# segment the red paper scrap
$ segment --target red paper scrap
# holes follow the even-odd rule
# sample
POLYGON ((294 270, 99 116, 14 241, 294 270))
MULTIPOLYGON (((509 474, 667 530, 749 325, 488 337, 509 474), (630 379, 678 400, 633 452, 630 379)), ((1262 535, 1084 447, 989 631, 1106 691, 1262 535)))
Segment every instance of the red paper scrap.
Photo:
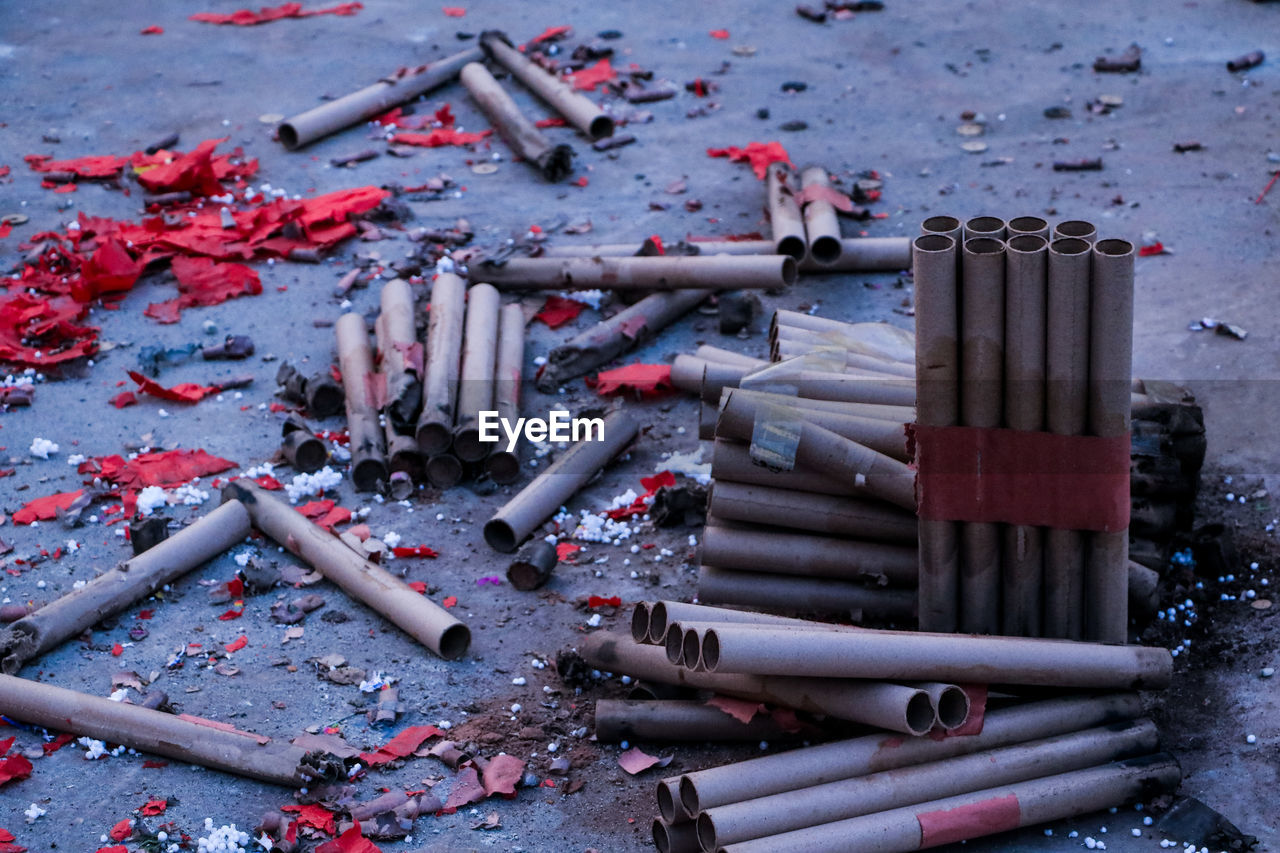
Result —
POLYGON ((10 843, 15 841, 15 836, 7 830, 0 828, 0 853, 25 853, 27 848, 16 844, 10 843))
POLYGON ((558 117, 548 117, 536 121, 535 126, 539 128, 562 127, 568 126, 567 122, 564 118, 558 117))
POLYGON ((263 292, 259 274, 249 267, 239 263, 218 263, 208 258, 192 258, 179 256, 173 259, 171 269, 177 281, 180 295, 174 299, 149 305, 143 313, 164 323, 177 322, 182 309, 197 306, 208 306, 222 303, 229 299, 245 295, 256 295, 263 292))
POLYGON ((647 511, 651 502, 649 499, 662 487, 672 487, 676 484, 674 474, 666 469, 653 476, 641 478, 641 484, 646 491, 640 495, 628 506, 607 510, 605 514, 612 519, 617 520, 640 514, 647 511))
POLYGON ((56 518, 58 510, 67 510, 75 500, 79 499, 84 493, 83 488, 72 492, 59 493, 35 499, 26 504, 11 516, 15 524, 29 524, 35 521, 52 520, 56 518))
POLYGON ((337 828, 333 813, 319 805, 313 804, 296 805, 290 804, 281 807, 281 811, 288 813, 295 813, 299 815, 297 821, 300 825, 314 828, 330 835, 334 834, 337 828))
POLYGON ((297 510, 309 518, 320 527, 331 531, 334 526, 350 520, 351 515, 350 511, 340 506, 336 506, 334 501, 329 499, 313 501, 298 507, 297 510))
POLYGON ((0 240, 9 237, 12 232, 12 224, 8 222, 0 223, 0 240))
POLYGON ((718 29, 709 31, 709 35, 713 38, 721 40, 729 39, 730 35, 729 31, 726 29, 718 29))
POLYGON ((164 28, 157 25, 153 25, 145 28, 140 31, 140 34, 145 35, 156 35, 164 33, 164 28))
POLYGON ((42 745, 42 750, 46 756, 50 755, 56 752, 64 746, 74 740, 75 736, 69 733, 61 733, 50 742, 42 745))
POLYGON ((558 561, 563 562, 573 562, 568 559, 574 554, 582 550, 581 546, 571 542, 559 542, 556 546, 558 561))
POLYGON ((553 330, 577 318, 583 309, 587 307, 585 303, 557 295, 550 295, 540 311, 534 315, 534 320, 539 320, 553 330))
POLYGON ((111 404, 117 408, 120 409, 137 404, 138 401, 136 395, 130 391, 124 391, 110 399, 111 404))
POLYGON ((90 302, 106 294, 126 292, 132 288, 141 274, 145 264, 139 259, 135 259, 119 239, 107 238, 103 243, 80 267, 80 278, 71 284, 71 295, 79 302, 90 302))
POLYGON ((118 657, 123 654, 123 646, 119 643, 115 643, 112 647, 110 652, 112 656, 118 657))
POLYGON ((33 768, 31 762, 20 754, 6 757, 0 761, 0 787, 11 781, 26 779, 30 776, 33 768))
MULTIPOLYGON (((85 307, 66 296, 49 299, 16 290, 0 297, 0 362, 7 362, 15 366, 40 368, 92 355, 97 352, 97 328, 76 325, 76 321, 85 315, 85 307)), ((26 272, 34 267, 26 266, 20 288, 35 286, 26 272)))
POLYGON ((194 383, 181 383, 171 388, 166 388, 158 383, 135 371, 128 371, 129 376, 139 385, 139 391, 148 395, 174 402, 196 403, 207 396, 221 391, 221 385, 201 386, 194 383))
POLYGON ((1138 255, 1142 257, 1147 257, 1165 254, 1166 250, 1162 242, 1156 242, 1152 244, 1143 246, 1139 250, 1138 255))
POLYGON ((567 25, 548 27, 544 32, 530 40, 529 44, 538 44, 543 42, 559 40, 567 36, 572 31, 572 27, 567 25))
POLYGON ((671 390, 671 365, 644 364, 633 364, 601 372, 596 377, 596 393, 604 397, 625 390, 632 391, 639 398, 661 396, 671 390))
POLYGON ((487 795, 499 794, 508 797, 515 797, 515 789, 524 775, 525 761, 507 753, 493 757, 484 769, 482 775, 482 779, 484 790, 487 795))
POLYGON ((154 816, 164 814, 168 804, 166 799, 151 799, 140 808, 140 814, 147 816, 154 816))
POLYGON ((422 743, 433 737, 441 737, 446 733, 432 725, 411 726, 400 732, 389 741, 372 753, 361 753, 361 758, 367 765, 374 766, 384 764, 399 758, 407 757, 420 747, 422 743))
POLYGON ((620 607, 622 603, 620 596, 604 597, 593 595, 589 595, 587 605, 589 609, 594 609, 605 606, 614 607, 620 607))
POLYGON ((441 8, 445 16, 459 18, 464 17, 466 13, 466 9, 461 7, 451 7, 447 6, 441 8))
POLYGON ((97 849, 94 853, 128 853, 128 848, 124 845, 114 845, 109 847, 102 847, 97 849))
POLYGON ((618 764, 629 774, 634 775, 661 763, 662 759, 646 754, 637 747, 633 747, 619 755, 618 764))
POLYGON ((802 207, 810 202, 818 200, 826 201, 838 210, 845 212, 851 212, 853 207, 850 197, 830 186, 819 184, 812 184, 794 193, 795 202, 802 207))
POLYGON ((488 129, 475 133, 460 132, 450 128, 438 128, 425 133, 399 133, 392 136, 391 143, 433 148, 437 147, 470 145, 481 141, 493 133, 492 129, 488 129))
POLYGON ((445 609, 449 609, 457 605, 458 601, 457 596, 447 596, 441 601, 442 605, 445 609))
POLYGON ((242 9, 230 14, 198 13, 190 16, 190 20, 221 25, 251 26, 288 18, 301 18, 329 14, 347 16, 356 14, 364 6, 359 2, 349 2, 321 9, 303 9, 301 2, 289 2, 276 7, 263 7, 257 12, 247 9, 242 9))
POLYGON ((723 711, 744 724, 748 723, 759 713, 763 712, 766 708, 763 704, 735 698, 718 695, 707 701, 707 705, 723 711))
POLYGON ((580 187, 586 187, 589 183, 589 179, 585 176, 581 176, 572 183, 580 187))
POLYGON ((115 824, 108 834, 111 839, 115 841, 122 841, 128 838, 133 832, 132 820, 126 818, 115 824))
POLYGON ((438 552, 427 546, 423 545, 417 546, 397 546, 392 549, 393 554, 398 558, 405 557, 411 557, 434 558, 439 556, 438 552))
POLYGON ((77 473, 90 474, 125 488, 138 489, 149 486, 172 488, 185 484, 196 478, 223 472, 235 467, 235 462, 215 456, 202 449, 176 449, 169 451, 145 453, 128 460, 118 455, 91 458, 80 464, 77 473))
POLYGON ((416 592, 425 596, 427 589, 426 582, 416 581, 412 581, 407 583, 408 586, 416 592))
POLYGON ((231 643, 224 645, 224 649, 229 653, 233 653, 245 647, 248 643, 247 636, 242 635, 231 643))
POLYGON ((326 842, 315 848, 315 853, 381 853, 381 849, 362 835, 360 824, 357 820, 351 828, 337 837, 326 842))
POLYGON ((766 175, 768 166, 774 162, 783 162, 794 168, 787 152, 779 142, 774 141, 769 143, 749 142, 745 149, 733 145, 726 148, 707 148, 707 154, 711 157, 727 157, 733 162, 749 162, 757 178, 763 180, 766 175))
POLYGON ((454 814, 458 808, 480 801, 487 796, 485 788, 481 782, 476 768, 468 766, 461 770, 455 777, 449 796, 439 814, 454 814))
POLYGON ((592 66, 584 68, 573 73, 568 78, 576 89, 587 91, 593 91, 602 83, 607 83, 618 78, 616 72, 612 67, 608 57, 604 57, 592 66))

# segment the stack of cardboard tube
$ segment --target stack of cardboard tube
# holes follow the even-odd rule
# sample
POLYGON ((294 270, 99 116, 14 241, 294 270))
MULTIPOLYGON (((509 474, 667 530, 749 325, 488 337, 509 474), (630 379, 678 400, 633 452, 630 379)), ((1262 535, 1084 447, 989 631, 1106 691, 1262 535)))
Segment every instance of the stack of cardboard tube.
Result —
MULTIPOLYGON (((1093 225, 1080 221, 1061 222, 1052 230, 1038 217, 957 219, 941 215, 926 220, 914 245, 917 328, 918 423, 927 428, 970 427, 985 431, 979 440, 1021 441, 1035 433, 1112 439, 1128 460, 1131 396, 1134 246, 1125 240, 1098 239, 1093 225)), ((1045 514, 1053 521, 1037 526, 1016 520, 1028 506, 980 508, 981 496, 975 486, 965 518, 930 509, 925 460, 921 462, 922 490, 920 541, 920 627, 925 630, 1054 637, 1124 643, 1128 635, 1128 471, 1098 470, 1103 475, 1120 473, 1113 490, 1102 484, 1094 493, 1067 494, 1063 481, 1042 469, 1046 462, 1024 452, 1011 477, 1038 480, 1044 505, 1067 505, 1067 511, 1045 514), (1061 519, 1080 518, 1079 505, 1121 504, 1125 511, 1086 532, 1061 519)), ((1068 452, 1081 458, 1080 466, 1102 467, 1088 456, 1100 443, 1075 443, 1068 452)))
POLYGON ((425 348, 417 337, 413 294, 408 284, 398 279, 386 283, 381 294, 381 311, 375 323, 379 359, 376 371, 365 320, 358 314, 345 314, 336 325, 340 366, 344 378, 353 475, 356 488, 365 492, 389 487, 394 497, 407 498, 416 483, 426 482, 443 489, 454 485, 468 472, 485 474, 498 483, 515 482, 520 472, 518 457, 502 442, 480 441, 480 413, 493 412, 512 421, 517 417, 524 355, 524 316, 518 302, 502 306, 498 291, 489 284, 476 284, 468 290, 460 277, 441 273, 433 283, 425 348))
POLYGON ((917 563, 914 475, 908 465, 904 426, 913 420, 912 343, 910 334, 883 324, 848 324, 780 310, 772 323, 771 342, 792 341, 807 348, 775 363, 761 362, 710 347, 677 358, 672 370, 673 385, 701 394, 704 414, 699 435, 714 439, 707 527, 702 540, 699 595, 702 602, 874 617, 901 624, 914 616, 917 563))
MULTIPOLYGON (((856 723, 883 731, 663 779, 657 786, 659 814, 653 825, 655 847, 664 851, 914 850, 1094 811, 1176 786, 1181 776, 1176 761, 1158 752, 1157 733, 1133 690, 1164 688, 1171 679, 1172 658, 1168 650, 1043 639, 944 635, 867 629, 668 601, 637 604, 629 637, 602 632, 585 637, 578 650, 593 668, 656 685, 676 685, 856 723), (991 819, 948 822, 946 816, 955 809, 991 819), (872 844, 888 828, 884 847, 872 844)), ((597 736, 604 740, 756 739, 769 730, 768 716, 743 722, 705 702, 658 700, 597 703, 597 736)))

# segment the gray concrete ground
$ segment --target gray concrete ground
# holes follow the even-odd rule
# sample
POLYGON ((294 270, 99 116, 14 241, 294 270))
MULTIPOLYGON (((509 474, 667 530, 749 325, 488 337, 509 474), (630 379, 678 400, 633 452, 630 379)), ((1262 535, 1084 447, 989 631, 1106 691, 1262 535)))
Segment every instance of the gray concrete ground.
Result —
MULTIPOLYGON (((774 3, 520 4, 469 2, 463 19, 405 0, 368 0, 358 16, 286 20, 246 29, 188 22, 197 6, 155 2, 39 4, 12 0, 0 17, 0 166, 0 212, 31 217, 0 244, 0 264, 19 260, 18 242, 84 214, 137 219, 140 200, 87 182, 73 195, 42 190, 23 155, 127 154, 177 130, 183 150, 223 134, 262 162, 258 181, 306 195, 366 184, 417 184, 444 171, 466 187, 457 199, 411 204, 417 225, 444 226, 465 215, 488 244, 560 217, 593 222, 591 234, 553 239, 608 242, 762 230, 761 189, 746 167, 706 157, 705 148, 780 139, 798 165, 816 161, 845 176, 873 168, 884 177, 883 219, 861 225, 870 236, 912 235, 923 217, 940 213, 1093 219, 1103 233, 1136 240, 1153 231, 1171 254, 1138 260, 1135 373, 1187 383, 1204 403, 1210 440, 1208 509, 1236 525, 1248 548, 1240 579, 1276 578, 1267 500, 1226 508, 1224 492, 1277 486, 1274 385, 1280 328, 1272 291, 1277 195, 1253 203, 1270 178, 1277 109, 1274 65, 1231 75, 1224 62, 1251 49, 1273 50, 1279 9, 1272 3, 904 3, 819 26, 774 3), (701 102, 689 94, 652 105, 653 122, 627 128, 640 142, 604 156, 564 129, 548 131, 575 146, 586 186, 548 185, 506 155, 492 174, 472 173, 467 149, 424 149, 407 161, 385 156, 347 171, 328 167, 328 158, 379 144, 357 127, 293 154, 283 151, 259 116, 293 113, 390 72, 456 50, 457 32, 499 27, 522 39, 555 24, 572 24, 578 39, 617 28, 615 66, 633 62, 680 86, 698 76, 718 84, 709 116, 686 118, 701 102), (1092 60, 1136 42, 1145 49, 1141 74, 1096 75, 1092 60), (956 130, 966 109, 986 117, 985 153, 965 153, 956 130), (1204 316, 1244 326, 1246 341, 1186 329, 1204 316), (1054 159, 1102 156, 1104 172, 1053 173, 1054 159), (1124 99, 1108 116, 1090 115, 1085 104, 1104 94, 1124 99), (688 193, 672 197, 663 188, 684 176, 688 193), (1174 154, 1173 143, 1195 140, 1204 150, 1174 154), (1070 107, 1070 119, 1045 118, 1049 106, 1070 107), (807 131, 779 130, 801 119, 807 131)), ((451 596, 475 635, 471 653, 458 663, 441 662, 325 583, 315 587, 349 622, 307 621, 305 637, 281 648, 282 629, 266 616, 273 595, 250 599, 243 620, 220 622, 200 580, 227 581, 236 567, 226 555, 82 642, 70 642, 22 674, 104 696, 117 669, 164 673, 156 683, 183 710, 278 738, 338 722, 349 741, 370 746, 386 739, 353 714, 359 691, 319 681, 304 661, 333 652, 402 680, 410 724, 448 720, 495 751, 529 756, 531 771, 546 777, 548 743, 560 742, 584 788, 566 795, 566 780, 451 816, 420 818, 411 843, 386 842, 385 850, 645 850, 658 770, 631 779, 616 766, 617 747, 598 747, 569 734, 589 720, 589 705, 530 659, 550 659, 580 636, 590 615, 571 606, 580 595, 688 598, 694 587, 685 530, 640 532, 637 541, 658 545, 623 565, 629 549, 593 545, 540 596, 475 582, 504 572, 507 561, 484 546, 479 529, 504 495, 423 492, 410 507, 373 503, 343 485, 337 496, 350 508, 371 505, 370 527, 441 551, 437 561, 412 561, 407 575, 451 596), (231 678, 195 664, 165 672, 172 651, 186 642, 223 643, 247 635, 231 678), (155 610, 149 636, 112 657, 142 607, 155 610), (501 815, 501 830, 470 830, 489 811, 501 815), (283 654, 299 667, 295 673, 269 664, 283 654), (659 547, 677 557, 654 562, 659 547)), ((0 414, 0 443, 16 474, 0 481, 3 510, 81 483, 66 457, 118 453, 135 446, 203 448, 247 467, 268 460, 276 446, 277 416, 259 407, 273 400, 275 357, 325 367, 333 357, 331 322, 343 311, 330 292, 353 252, 373 249, 394 260, 408 243, 344 244, 325 265, 260 264, 262 295, 187 312, 179 325, 159 326, 141 315, 146 304, 174 295, 165 275, 143 280, 115 311, 93 310, 91 319, 118 348, 38 389, 34 407, 0 414), (190 407, 149 402, 119 411, 108 404, 141 346, 204 341, 203 322, 257 340, 259 356, 241 365, 193 363, 164 371, 166 385, 253 372, 253 387, 190 407), (27 457, 35 436, 62 446, 48 462, 27 457)), ((1201 797, 1273 849, 1279 844, 1277 691, 1256 673, 1277 661, 1274 613, 1229 601, 1203 608, 1205 639, 1179 661, 1179 685, 1166 697, 1150 697, 1187 774, 1183 790, 1201 797)), ((100 835, 151 797, 177 797, 165 816, 196 836, 205 817, 250 827, 265 809, 292 801, 289 792, 176 764, 147 770, 138 756, 85 761, 74 745, 36 762, 32 778, 0 788, 0 824, 31 850, 95 850, 100 835), (48 811, 29 826, 22 814, 32 802, 48 811)), ((69 530, 54 522, 0 530, 13 547, 0 590, 10 601, 48 600, 120 559, 125 546, 100 524, 69 530), (30 567, 15 562, 73 539, 83 548, 30 567)), ((571 503, 571 508, 599 508, 661 466, 663 453, 696 449, 694 402, 676 399, 635 404, 651 427, 634 453, 571 503)), ((813 278, 765 301, 766 309, 817 304, 821 315, 910 325, 895 274, 813 278)), ((969 844, 968 850, 1076 849, 1105 824, 1108 850, 1156 850, 1159 838, 1129 836, 1138 816, 1126 812, 969 844)), ((711 317, 691 316, 629 358, 658 363, 703 341, 764 355, 764 335, 722 340, 711 317)), ((362 782, 363 795, 375 790, 453 775, 430 758, 362 782)), ((684 769, 715 765, 754 750, 648 745, 684 769)), ((578 380, 555 398, 528 391, 526 411, 589 403, 593 393, 578 380)), ((467 130, 486 125, 457 86, 430 96, 430 109, 447 100, 467 130)), ((566 330, 531 326, 529 359, 597 317, 591 310, 566 330)), ((353 293, 354 311, 375 311, 377 287, 353 293)), ((517 89, 515 98, 537 117, 545 110, 517 89)), ((18 731, 18 749, 35 747, 37 735, 18 731)), ((177 508, 179 520, 206 510, 177 508)))

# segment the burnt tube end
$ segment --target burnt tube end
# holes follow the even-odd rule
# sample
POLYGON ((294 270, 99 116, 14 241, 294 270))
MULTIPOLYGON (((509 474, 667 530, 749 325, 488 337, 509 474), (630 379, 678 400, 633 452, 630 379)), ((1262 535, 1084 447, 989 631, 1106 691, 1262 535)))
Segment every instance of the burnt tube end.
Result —
POLYGON ((452 487, 461 481, 464 472, 462 464, 454 455, 443 453, 430 457, 427 461, 425 467, 426 475, 429 482, 438 488, 445 489, 452 487))
POLYGON ((498 451, 489 456, 484 463, 484 469, 487 475, 496 483, 503 485, 514 483, 520 478, 520 463, 518 455, 514 452, 498 451))
POLYGON ((452 434, 448 427, 438 421, 420 424, 416 432, 416 440, 421 451, 428 456, 433 456, 445 452, 449 447, 452 440, 452 434))
POLYGON ((277 138, 287 150, 297 150, 300 146, 299 135, 295 127, 290 122, 284 122, 277 127, 277 138))
POLYGON ((589 128, 589 137, 594 141, 612 136, 615 131, 615 124, 612 117, 605 115, 601 115, 594 118, 591 122, 589 128))
POLYGON ((446 660, 455 660, 463 656, 468 650, 471 639, 470 632, 466 625, 459 623, 452 625, 443 632, 439 644, 440 648, 439 655, 446 660))
POLYGON ((561 144, 555 146, 540 159, 539 166, 545 178, 551 182, 558 182, 567 177, 572 171, 572 161, 574 154, 573 150, 569 145, 561 144))
POLYGON ((352 480, 357 490, 363 492, 371 492, 379 490, 387 481, 389 476, 384 460, 373 458, 360 459, 352 468, 352 480))
POLYGON ((507 521, 495 518, 486 523, 483 530, 484 540, 495 550, 506 553, 514 552, 518 544, 515 531, 507 521))
POLYGON ((453 439, 453 452, 462 460, 466 462, 476 462, 484 459, 491 445, 480 441, 480 433, 477 427, 469 426, 460 428, 455 431, 453 439))

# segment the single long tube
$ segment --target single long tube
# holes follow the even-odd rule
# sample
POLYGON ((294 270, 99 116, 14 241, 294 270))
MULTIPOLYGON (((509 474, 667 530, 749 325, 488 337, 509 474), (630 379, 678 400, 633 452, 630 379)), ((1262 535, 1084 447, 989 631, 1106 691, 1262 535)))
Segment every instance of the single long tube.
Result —
POLYGON ((917 573, 917 556, 915 547, 810 534, 730 527, 709 523, 703 532, 702 557, 707 564, 727 569, 768 572, 851 581, 868 581, 910 586, 915 584, 917 573))
POLYGON ((614 121, 589 99, 556 77, 539 67, 511 45, 504 34, 496 31, 487 31, 481 34, 480 43, 487 53, 573 125, 593 141, 611 136, 614 131, 614 121))
POLYGON ((694 289, 777 289, 794 283, 798 274, 794 258, 780 255, 657 256, 510 258, 500 265, 482 262, 472 271, 474 275, 504 290, 552 289, 671 290, 694 289))
POLYGON ((379 420, 372 384, 374 379, 373 358, 366 322, 360 314, 348 313, 341 316, 335 326, 338 353, 346 402, 346 414, 350 442, 352 479, 358 491, 373 491, 388 480, 385 439, 379 420))
POLYGON ((717 519, 751 524, 780 526, 788 529, 914 546, 917 536, 917 521, 914 516, 888 504, 881 502, 720 481, 712 485, 708 501, 708 515, 717 519))
POLYGON ((493 410, 494 405, 496 356, 501 298, 496 288, 484 283, 473 285, 468 291, 457 409, 453 431, 453 451, 463 462, 476 462, 485 456, 492 445, 479 441, 479 412, 493 410))
POLYGON ((472 62, 461 68, 459 78, 481 111, 496 128, 499 134, 519 157, 534 165, 548 181, 556 182, 566 177, 572 170, 573 151, 568 145, 552 143, 519 109, 514 101, 482 63, 472 62))
POLYGON ((420 450, 429 456, 444 453, 450 446, 456 409, 465 306, 465 284, 461 278, 451 273, 441 273, 433 281, 428 320, 428 329, 422 411, 418 422, 416 435, 420 450))
POLYGON ((748 607, 777 608, 782 604, 795 611, 837 614, 859 621, 865 616, 891 621, 911 620, 915 612, 915 591, 910 589, 874 588, 855 582, 769 573, 732 571, 704 564, 699 569, 698 595, 701 602, 748 607))
POLYGON ((766 177, 767 206, 776 254, 789 256, 798 261, 805 256, 807 245, 805 226, 794 192, 797 182, 794 175, 785 163, 777 162, 769 164, 766 177))
MULTIPOLYGON (((519 417, 519 406, 524 360, 525 322, 522 306, 517 302, 503 306, 500 313, 494 385, 494 407, 500 417, 514 424, 519 417)), ((516 449, 508 450, 504 444, 498 444, 485 460, 485 472, 498 484, 510 484, 520 478, 520 461, 516 449)))

